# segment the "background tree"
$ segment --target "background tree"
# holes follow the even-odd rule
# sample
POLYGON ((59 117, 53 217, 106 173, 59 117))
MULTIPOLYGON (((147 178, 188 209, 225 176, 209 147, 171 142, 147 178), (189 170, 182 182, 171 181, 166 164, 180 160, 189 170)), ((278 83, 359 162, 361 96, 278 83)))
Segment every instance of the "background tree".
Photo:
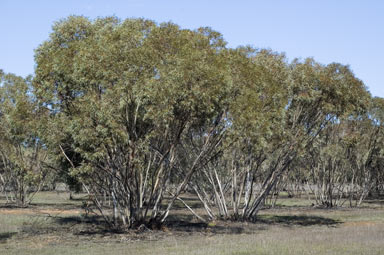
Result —
POLYGON ((378 196, 383 194, 384 188, 384 172, 382 171, 384 164, 384 152, 383 148, 384 136, 384 99, 379 97, 374 97, 372 100, 371 106, 369 110, 369 117, 371 120, 371 126, 374 130, 373 134, 375 141, 373 144, 374 148, 372 149, 370 165, 371 177, 371 185, 373 186, 371 190, 371 195, 378 196))
POLYGON ((49 172, 45 164, 49 161, 47 152, 38 136, 39 124, 40 116, 45 113, 39 112, 33 96, 31 93, 31 87, 30 78, 26 79, 10 74, 2 74, 0 82, 0 155, 1 158, 0 169, 1 178, 6 190, 11 190, 19 206, 25 206, 31 202, 33 195, 41 189, 49 172))

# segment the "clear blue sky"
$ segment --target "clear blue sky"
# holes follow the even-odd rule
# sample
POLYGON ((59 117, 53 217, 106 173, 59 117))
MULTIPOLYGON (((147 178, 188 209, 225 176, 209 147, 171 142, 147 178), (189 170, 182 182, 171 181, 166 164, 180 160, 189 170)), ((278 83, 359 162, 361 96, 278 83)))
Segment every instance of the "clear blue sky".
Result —
POLYGON ((356 75, 366 84, 373 95, 384 97, 384 0, 262 0, 236 0, 130 0, 61 0, 0 0, 0 69, 24 76, 34 73, 34 49, 42 42, 48 38, 53 22, 72 14, 82 15, 92 18, 103 16, 115 15, 120 18, 143 17, 159 22, 172 21, 184 28, 194 29, 203 26, 209 26, 223 34, 230 47, 249 44, 258 47, 266 47, 286 54, 291 60, 296 57, 303 58, 311 56, 321 63, 339 62, 343 64, 349 64, 356 75))

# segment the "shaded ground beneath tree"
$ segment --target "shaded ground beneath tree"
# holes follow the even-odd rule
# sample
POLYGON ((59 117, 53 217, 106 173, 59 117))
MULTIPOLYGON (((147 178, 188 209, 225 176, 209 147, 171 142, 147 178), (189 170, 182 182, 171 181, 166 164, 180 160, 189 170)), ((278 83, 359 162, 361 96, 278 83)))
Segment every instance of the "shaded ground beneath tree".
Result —
MULTIPOLYGON (((351 239, 358 243, 357 251, 367 248, 364 242, 371 243, 373 251, 384 248, 384 209, 381 203, 368 202, 362 209, 321 209, 296 205, 270 209, 262 210, 256 222, 213 221, 207 224, 200 222, 186 209, 180 206, 170 215, 169 220, 161 229, 155 230, 149 229, 143 226, 135 230, 117 231, 109 230, 100 216, 91 215, 87 216, 81 208, 81 199, 72 201, 56 199, 58 205, 54 206, 55 194, 49 194, 45 197, 43 193, 30 208, 17 208, 13 206, 0 206, 0 255, 2 250, 7 250, 6 254, 54 254, 91 254, 109 254, 104 248, 108 247, 117 254, 153 254, 149 247, 157 247, 159 254, 253 254, 257 252, 263 253, 264 248, 269 252, 263 254, 307 254, 306 245, 309 241, 313 247, 322 247, 328 242, 332 243, 334 239, 346 245, 351 239), (212 248, 211 252, 201 253, 193 252, 205 245, 212 248), (372 240, 367 237, 360 237, 361 241, 357 239, 361 232, 368 236, 376 236, 372 240), (125 251, 128 244, 132 253, 118 252, 120 248, 125 251), (89 250, 77 253, 79 247, 88 247, 89 250), (277 246, 272 249, 268 246, 261 248, 266 244, 274 246, 274 239, 277 246), (258 242, 259 248, 248 245, 258 242), (244 253, 235 253, 242 250, 246 246, 244 253), (292 244, 292 237, 297 245, 292 244), (92 248, 98 245, 99 249, 92 248), (331 241, 328 236, 333 236, 331 241), (165 249, 164 245, 170 248, 165 249)), ((365 253, 355 253, 345 246, 341 248, 351 253, 341 252, 335 254, 367 254, 365 253)), ((196 210, 202 210, 195 201, 189 200, 196 210)), ((319 252, 314 254, 328 254, 319 252)))

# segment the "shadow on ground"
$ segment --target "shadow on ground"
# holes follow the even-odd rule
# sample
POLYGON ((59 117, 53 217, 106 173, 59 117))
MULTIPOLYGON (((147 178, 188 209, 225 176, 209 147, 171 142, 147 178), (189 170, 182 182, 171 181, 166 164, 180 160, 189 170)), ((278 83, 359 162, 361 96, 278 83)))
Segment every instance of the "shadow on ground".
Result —
POLYGON ((315 226, 315 225, 319 226, 323 225, 330 226, 335 226, 342 223, 341 221, 336 220, 329 218, 319 216, 297 215, 291 216, 293 215, 260 215, 259 217, 258 215, 256 222, 271 225, 275 225, 298 226, 315 226))
POLYGON ((149 232, 155 233, 168 232, 176 232, 181 235, 190 235, 196 233, 228 234, 238 234, 254 232, 256 230, 263 230, 268 229, 263 225, 244 222, 222 221, 218 221, 213 224, 211 223, 205 223, 196 221, 192 216, 187 216, 182 219, 178 217, 171 217, 164 225, 155 227, 154 229, 143 225, 135 229, 128 230, 128 232, 122 230, 110 228, 108 226, 102 217, 94 216, 90 216, 86 217, 82 216, 75 216, 73 217, 58 217, 54 220, 56 225, 61 225, 62 228, 67 229, 76 235, 93 235, 98 234, 102 235, 111 234, 133 233, 138 234, 149 232))
MULTIPOLYGON (((147 232, 155 233, 159 234, 164 231, 177 233, 179 235, 191 235, 195 233, 202 234, 245 234, 254 233, 258 231, 266 230, 272 226, 294 227, 297 226, 329 226, 334 227, 343 222, 336 220, 320 216, 308 215, 259 215, 255 222, 220 220, 208 223, 204 223, 196 219, 194 216, 186 214, 174 214, 169 216, 168 220, 164 225, 153 228, 150 226, 139 226, 138 229, 122 230, 110 228, 102 217, 94 215, 68 216, 55 216, 46 218, 42 218, 24 226, 22 231, 26 233, 37 234, 57 232, 72 234, 79 236, 108 235, 129 233, 140 234, 147 232)), ((7 234, 2 238, 0 235, 0 240, 7 238, 7 234)))
POLYGON ((68 217, 58 217, 54 219, 55 223, 59 224, 60 225, 66 225, 71 224, 69 225, 76 224, 88 224, 101 225, 103 224, 103 220, 102 217, 98 216, 72 216, 68 217))
POLYGON ((115 233, 120 233, 123 231, 109 228, 105 220, 100 216, 96 216, 92 215, 90 216, 80 216, 62 217, 58 217, 54 219, 55 224, 62 226, 62 228, 68 228, 73 234, 80 235, 92 235, 96 234, 115 233))
POLYGON ((185 234, 199 233, 222 234, 235 234, 252 233, 258 230, 264 230, 268 229, 264 226, 253 224, 249 224, 242 222, 220 221, 213 223, 196 223, 185 221, 171 221, 166 224, 166 227, 171 231, 175 231, 182 235, 185 234))
POLYGON ((14 203, 8 203, 4 204, 0 204, 0 209, 29 209, 26 207, 21 207, 17 205, 14 203))
POLYGON ((73 210, 81 208, 80 205, 78 205, 71 203, 62 203, 58 204, 46 203, 32 203, 26 206, 20 206, 15 203, 11 203, 3 204, 0 203, 0 209, 15 209, 24 210, 22 209, 29 210, 38 209, 45 210, 49 209, 60 210, 73 210))
POLYGON ((31 208, 35 208, 50 209, 64 210, 79 209, 80 205, 81 204, 75 204, 71 202, 67 202, 69 203, 60 203, 56 204, 52 203, 32 203, 28 206, 31 208))
POLYGON ((185 220, 176 220, 176 217, 167 223, 167 227, 172 230, 187 232, 207 232, 218 234, 235 234, 250 233, 262 230, 267 230, 269 226, 273 225, 290 227, 299 226, 336 226, 344 222, 328 218, 319 216, 299 215, 295 216, 287 215, 259 215, 255 222, 227 221, 218 221, 214 223, 194 223, 190 218, 185 220))
POLYGON ((17 232, 6 232, 4 233, 0 233, 0 243, 4 243, 13 236, 17 234, 17 232))

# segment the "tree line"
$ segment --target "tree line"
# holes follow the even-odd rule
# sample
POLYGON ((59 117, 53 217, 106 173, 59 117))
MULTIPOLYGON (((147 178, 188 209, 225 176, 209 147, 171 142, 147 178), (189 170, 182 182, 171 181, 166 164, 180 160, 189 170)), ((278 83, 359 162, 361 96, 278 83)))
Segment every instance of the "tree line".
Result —
POLYGON ((12 74, 0 73, 0 188, 20 205, 25 206, 44 185, 63 179, 73 188, 82 189, 88 193, 99 213, 112 228, 123 228, 164 223, 176 202, 183 203, 199 220, 225 219, 254 221, 259 211, 279 190, 287 189, 291 192, 312 191, 314 204, 329 207, 344 205, 359 206, 368 195, 380 195, 383 190, 384 178, 382 167, 384 162, 383 139, 384 99, 371 96, 363 82, 356 77, 348 66, 337 63, 323 65, 310 58, 290 61, 281 53, 249 46, 228 48, 221 34, 209 28, 183 29, 172 23, 158 24, 146 19, 131 19, 121 20, 115 17, 100 18, 93 20, 80 16, 71 16, 54 24, 52 33, 35 51, 35 72, 32 77, 22 78, 12 74), (207 213, 200 215, 179 196, 187 190, 198 198, 207 213))

